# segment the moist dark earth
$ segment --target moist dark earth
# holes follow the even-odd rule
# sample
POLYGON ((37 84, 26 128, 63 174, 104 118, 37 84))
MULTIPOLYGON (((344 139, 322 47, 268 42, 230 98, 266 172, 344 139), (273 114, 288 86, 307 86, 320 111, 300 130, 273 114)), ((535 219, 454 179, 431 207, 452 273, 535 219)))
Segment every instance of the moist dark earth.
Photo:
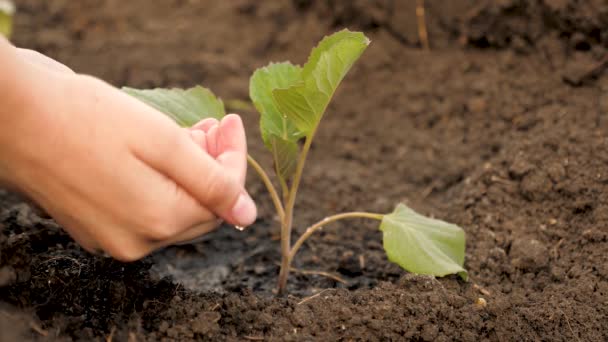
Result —
MULTIPOLYGON (((218 1, 20 0, 13 43, 41 51, 79 71, 97 76, 117 86, 156 87, 206 85, 230 104, 248 100, 248 79, 254 69, 272 61, 304 62, 310 49, 324 36, 345 27, 366 32, 373 42, 345 79, 323 121, 305 173, 296 214, 296 232, 329 214, 354 210, 389 212, 400 201, 423 213, 459 224, 467 233, 466 267, 471 279, 466 283, 455 276, 436 278, 409 274, 386 260, 376 223, 360 220, 337 223, 313 237, 294 260, 296 269, 330 272, 342 281, 295 271, 290 278, 288 296, 278 298, 273 294, 279 263, 277 222, 261 182, 251 174, 247 186, 259 204, 259 220, 244 233, 225 226, 194 245, 173 247, 138 262, 126 264, 85 253, 50 219, 10 192, 0 192, 0 340, 130 340, 239 340, 300 341, 408 340, 441 341, 608 341, 608 70, 608 4, 602 0, 468 1, 425 1, 431 50, 422 50, 416 27, 415 1, 218 1)), ((271 162, 259 137, 256 112, 238 108, 246 123, 251 154, 267 166, 271 162)))

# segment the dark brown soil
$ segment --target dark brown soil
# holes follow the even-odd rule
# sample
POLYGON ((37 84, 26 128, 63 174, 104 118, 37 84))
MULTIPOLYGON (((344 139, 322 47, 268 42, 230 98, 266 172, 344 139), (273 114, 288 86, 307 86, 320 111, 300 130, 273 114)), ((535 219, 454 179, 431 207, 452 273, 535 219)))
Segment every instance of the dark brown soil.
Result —
MULTIPOLYGON (((207 85, 225 99, 247 99, 248 77, 255 68, 280 59, 303 63, 310 48, 324 35, 345 27, 364 30, 373 43, 342 85, 319 132, 298 203, 297 231, 328 214, 346 210, 390 211, 400 200, 422 212, 460 224, 468 233, 467 265, 471 281, 410 275, 388 262, 382 250, 381 237, 373 222, 353 221, 336 224, 314 237, 298 255, 295 267, 327 271, 346 279, 346 285, 321 276, 293 273, 286 299, 273 296, 279 260, 276 222, 262 185, 252 174, 248 186, 260 204, 260 221, 244 234, 225 226, 196 245, 170 248, 140 262, 125 264, 85 254, 58 226, 9 193, 0 193, 0 340, 206 340, 376 340, 481 341, 529 340, 608 341, 608 75, 603 70, 608 64, 608 6, 605 1, 546 0, 526 1, 426 1, 432 51, 421 51, 416 32, 414 1, 218 1, 20 0, 14 43, 44 52, 81 72, 93 74, 114 84, 139 87, 207 85)), ((251 153, 266 164, 270 161, 259 139, 255 112, 241 111, 248 126, 251 153)))

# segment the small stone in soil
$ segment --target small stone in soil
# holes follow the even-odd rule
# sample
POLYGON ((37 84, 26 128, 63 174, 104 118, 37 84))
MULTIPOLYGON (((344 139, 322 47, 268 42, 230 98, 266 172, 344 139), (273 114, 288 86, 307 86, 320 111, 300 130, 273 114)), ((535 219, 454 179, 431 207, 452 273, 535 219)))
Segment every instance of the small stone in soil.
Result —
POLYGON ((479 310, 484 309, 487 305, 487 301, 482 297, 478 297, 480 298, 477 298, 474 304, 475 308, 479 310))

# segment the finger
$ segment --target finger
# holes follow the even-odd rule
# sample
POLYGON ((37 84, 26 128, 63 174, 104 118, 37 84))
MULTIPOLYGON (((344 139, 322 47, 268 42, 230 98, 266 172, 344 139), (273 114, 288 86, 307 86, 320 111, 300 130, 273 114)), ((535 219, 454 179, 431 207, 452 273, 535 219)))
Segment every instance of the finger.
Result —
POLYGON ((198 201, 202 207, 207 208, 231 224, 242 226, 250 225, 256 219, 257 211, 254 203, 245 190, 241 182, 207 153, 203 151, 190 137, 174 136, 182 132, 169 131, 161 134, 165 137, 149 140, 137 147, 136 154, 142 161, 161 173, 174 180, 177 185, 198 201))
POLYGON ((93 252, 98 246, 115 258, 122 261, 131 261, 139 259, 156 249, 158 245, 166 245, 165 241, 171 241, 195 224, 215 220, 216 216, 180 187, 171 179, 155 170, 137 158, 131 157, 115 167, 113 171, 117 187, 102 187, 96 192, 96 199, 111 198, 111 203, 94 201, 91 206, 86 206, 77 212, 82 220, 81 225, 69 224, 66 229, 82 244, 82 239, 78 235, 84 233, 89 234, 95 246, 86 249, 93 252))
POLYGON ((190 134, 193 140, 196 144, 200 146, 203 151, 207 151, 207 144, 206 133, 202 130, 192 130, 191 129, 190 134))
POLYGON ((174 243, 171 241, 182 241, 185 239, 192 239, 188 233, 193 227, 201 225, 201 222, 214 222, 218 220, 217 216, 212 212, 200 204, 199 201, 175 183, 175 190, 166 194, 170 199, 167 205, 169 208, 169 215, 174 218, 168 222, 180 227, 179 232, 169 239, 168 238, 169 244, 174 243))
POLYGON ((128 178, 123 182, 136 191, 130 191, 122 201, 126 203, 137 203, 136 206, 127 206, 128 213, 125 209, 121 217, 135 217, 135 219, 127 222, 115 222, 119 225, 133 226, 137 233, 153 242, 157 242, 172 239, 198 223, 217 219, 215 215, 209 210, 203 207, 198 201, 171 178, 160 173, 136 158, 129 169, 137 171, 129 173, 128 178))
POLYGON ((234 114, 230 114, 223 119, 218 127, 217 137, 215 137, 216 159, 222 166, 234 173, 234 174, 244 186, 246 176, 247 164, 247 147, 245 130, 240 116, 234 114))
MULTIPOLYGON (((207 132, 207 146, 209 154, 215 158, 229 172, 244 186, 245 182, 247 166, 247 148, 245 130, 240 116, 233 114, 229 114, 223 118, 219 124, 211 126, 207 132)), ((245 191, 243 196, 248 196, 245 191)), ((213 122, 210 119, 209 123, 213 122)))
MULTIPOLYGON (((255 204, 245 190, 242 182, 207 153, 200 148, 185 131, 181 129, 159 112, 139 101, 125 95, 120 97, 122 110, 131 111, 139 116, 148 118, 145 122, 145 134, 132 134, 131 150, 137 158, 158 172, 173 180, 180 187, 199 202, 201 206, 208 209, 229 223, 240 226, 247 226, 254 222, 257 212, 255 204)), ((209 134, 207 134, 207 146, 209 150, 209 134)))
POLYGON ((207 152, 214 158, 216 158, 218 154, 218 145, 217 143, 219 126, 218 125, 214 125, 209 128, 206 134, 207 136, 207 152))
POLYGON ((56 72, 74 74, 73 70, 63 64, 56 61, 36 51, 27 49, 16 48, 18 55, 23 59, 29 62, 34 64, 51 70, 56 72))
POLYGON ((219 124, 219 121, 215 118, 207 118, 198 122, 198 123, 191 127, 193 129, 197 129, 205 131, 203 132, 208 132, 208 131, 211 127, 219 124))

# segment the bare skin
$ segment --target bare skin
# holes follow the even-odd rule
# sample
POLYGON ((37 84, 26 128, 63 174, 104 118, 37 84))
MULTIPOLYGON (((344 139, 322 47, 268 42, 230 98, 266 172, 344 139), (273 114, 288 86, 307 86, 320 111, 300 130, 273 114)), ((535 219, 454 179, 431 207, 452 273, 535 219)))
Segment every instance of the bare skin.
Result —
POLYGON ((102 251, 120 260, 133 261, 165 246, 193 239, 214 229, 223 220, 235 225, 248 226, 256 219, 256 206, 244 188, 247 150, 244 129, 239 115, 228 115, 221 122, 211 119, 202 121, 190 130, 181 128, 161 113, 128 96, 111 86, 93 77, 77 74, 58 62, 32 51, 14 48, 5 40, 0 39, 0 140, 0 183, 21 191, 48 212, 78 243, 91 252, 102 251))

